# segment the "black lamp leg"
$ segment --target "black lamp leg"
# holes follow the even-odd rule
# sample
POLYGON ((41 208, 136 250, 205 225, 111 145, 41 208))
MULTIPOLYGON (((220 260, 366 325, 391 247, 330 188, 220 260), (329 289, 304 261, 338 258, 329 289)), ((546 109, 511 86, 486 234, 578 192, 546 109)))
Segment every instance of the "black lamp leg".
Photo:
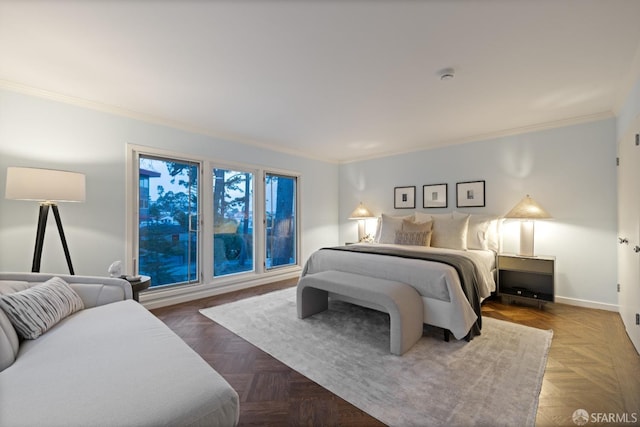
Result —
POLYGON ((69 251, 61 221, 60 216, 57 205, 53 204, 52 207, 57 226, 58 230, 62 243, 65 256, 69 270, 70 274, 73 275, 75 274, 73 269, 69 251))
POLYGON ((73 268, 67 243, 62 225, 58 208, 56 204, 42 203, 40 207, 36 239, 32 268, 32 272, 40 272, 40 267, 48 215, 50 205, 53 211, 59 234, 61 239, 66 260, 71 275, 75 274, 73 268))
POLYGON ((47 222, 49 208, 49 204, 40 204, 39 214, 35 246, 32 267, 32 272, 39 272, 43 247, 45 233, 47 222))

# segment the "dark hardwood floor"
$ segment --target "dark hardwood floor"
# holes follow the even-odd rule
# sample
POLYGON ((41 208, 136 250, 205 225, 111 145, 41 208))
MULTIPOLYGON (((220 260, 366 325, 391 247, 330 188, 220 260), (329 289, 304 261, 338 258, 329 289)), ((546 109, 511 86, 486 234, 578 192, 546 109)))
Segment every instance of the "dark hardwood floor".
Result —
MULTIPOLYGON (((629 421, 634 413, 640 426, 640 357, 631 343, 617 313, 558 304, 548 304, 544 309, 514 304, 506 305, 494 299, 483 303, 483 315, 542 329, 552 329, 554 334, 542 386, 536 422, 537 426, 575 426, 571 418, 574 410, 583 409, 590 413, 626 414, 629 421)), ((318 385, 199 313, 199 309, 221 304, 295 285, 297 280, 290 280, 153 310, 154 314, 163 321, 197 352, 236 389, 240 397, 240 426, 375 426, 383 424, 318 385)), ((598 424, 612 426, 616 423, 602 422, 598 424)), ((591 422, 587 425, 599 425, 591 422)))

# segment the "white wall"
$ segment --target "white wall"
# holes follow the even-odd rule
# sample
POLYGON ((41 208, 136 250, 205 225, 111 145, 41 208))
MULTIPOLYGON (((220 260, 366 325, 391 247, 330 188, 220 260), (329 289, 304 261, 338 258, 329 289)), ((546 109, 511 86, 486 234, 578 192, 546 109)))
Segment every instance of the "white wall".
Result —
MULTIPOLYGON (((455 182, 486 180, 486 208, 459 209, 466 212, 503 215, 528 193, 555 218, 551 221, 536 222, 535 254, 556 256, 556 294, 560 301, 617 310, 616 274, 616 233, 617 223, 616 190, 616 122, 614 118, 605 120, 429 150, 340 165, 340 242, 356 240, 357 230, 355 222, 347 219, 360 200, 375 214, 405 212, 393 209, 393 187, 416 185, 416 207, 421 211, 439 213, 455 210, 455 182), (422 209, 422 185, 449 183, 448 209, 422 209)), ((514 221, 504 225, 504 252, 518 252, 519 228, 514 221)))
MULTIPOLYGON (((301 173, 302 247, 303 261, 315 248, 338 243, 337 212, 338 165, 218 139, 95 110, 10 91, 0 91, 0 189, 0 271, 30 271, 34 247, 38 208, 36 203, 4 199, 4 192, 7 166, 39 167, 70 170, 85 173, 87 181, 87 201, 80 204, 60 204, 61 216, 76 274, 105 275, 111 261, 125 259, 125 173, 126 145, 130 143, 228 161, 296 171, 301 173)), ((41 271, 66 273, 67 269, 53 217, 49 218, 41 271)))
POLYGON ((631 124, 640 113, 640 77, 631 90, 618 114, 616 123, 617 127, 617 136, 616 140, 619 140, 626 132, 629 128, 631 124))
MULTIPOLYGON (((336 165, 222 140, 68 104, 9 91, 0 91, 0 187, 5 187, 6 166, 27 166, 66 169, 87 173, 87 202, 83 204, 62 204, 60 208, 76 273, 104 275, 110 262, 125 256, 125 160, 127 143, 195 154, 225 161, 242 162, 302 172, 303 260, 316 248, 356 239, 356 223, 346 218, 361 200, 375 213, 393 212, 393 186, 417 186, 417 206, 422 207, 422 184, 449 183, 449 211, 455 208, 455 182, 484 179, 487 187, 485 208, 466 209, 470 212, 503 214, 528 193, 554 216, 554 221, 538 222, 536 229, 536 253, 557 256, 557 295, 562 298, 590 301, 604 305, 617 305, 616 282, 616 127, 621 125, 613 119, 342 165, 336 165)), ((0 196, 0 271, 30 271, 37 218, 37 206, 29 202, 7 200, 0 196)), ((66 265, 51 217, 43 257, 42 271, 66 272, 66 265)), ((518 242, 517 225, 506 224, 504 251, 516 251, 518 242)))

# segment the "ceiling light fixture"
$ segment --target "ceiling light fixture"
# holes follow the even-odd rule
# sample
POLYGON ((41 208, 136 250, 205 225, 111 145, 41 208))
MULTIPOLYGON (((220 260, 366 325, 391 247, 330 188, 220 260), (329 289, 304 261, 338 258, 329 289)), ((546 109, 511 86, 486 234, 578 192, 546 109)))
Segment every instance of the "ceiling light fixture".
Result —
POLYGON ((455 74, 455 70, 452 68, 447 68, 440 70, 438 74, 440 78, 440 80, 450 80, 454 78, 455 74))

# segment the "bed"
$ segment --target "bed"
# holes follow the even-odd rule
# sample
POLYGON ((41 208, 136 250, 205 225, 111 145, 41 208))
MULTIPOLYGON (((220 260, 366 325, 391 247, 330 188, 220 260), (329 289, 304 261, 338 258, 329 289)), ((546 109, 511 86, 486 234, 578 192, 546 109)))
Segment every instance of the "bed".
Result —
MULTIPOLYGON (((499 241, 499 220, 494 217, 471 215, 456 212, 440 215, 431 215, 418 212, 408 216, 396 217, 383 214, 379 220, 374 243, 360 243, 343 247, 323 248, 313 253, 305 264, 302 276, 328 270, 334 270, 397 281, 412 285, 423 299, 424 323, 442 328, 451 332, 457 339, 470 338, 479 333, 481 326, 480 302, 496 290, 495 265, 499 241), (457 267, 447 262, 448 258, 461 258, 473 266, 474 284, 464 283, 457 267), (476 290, 468 292, 470 286, 476 290)), ((331 298, 366 306, 366 303, 337 295, 330 295, 331 298)))

